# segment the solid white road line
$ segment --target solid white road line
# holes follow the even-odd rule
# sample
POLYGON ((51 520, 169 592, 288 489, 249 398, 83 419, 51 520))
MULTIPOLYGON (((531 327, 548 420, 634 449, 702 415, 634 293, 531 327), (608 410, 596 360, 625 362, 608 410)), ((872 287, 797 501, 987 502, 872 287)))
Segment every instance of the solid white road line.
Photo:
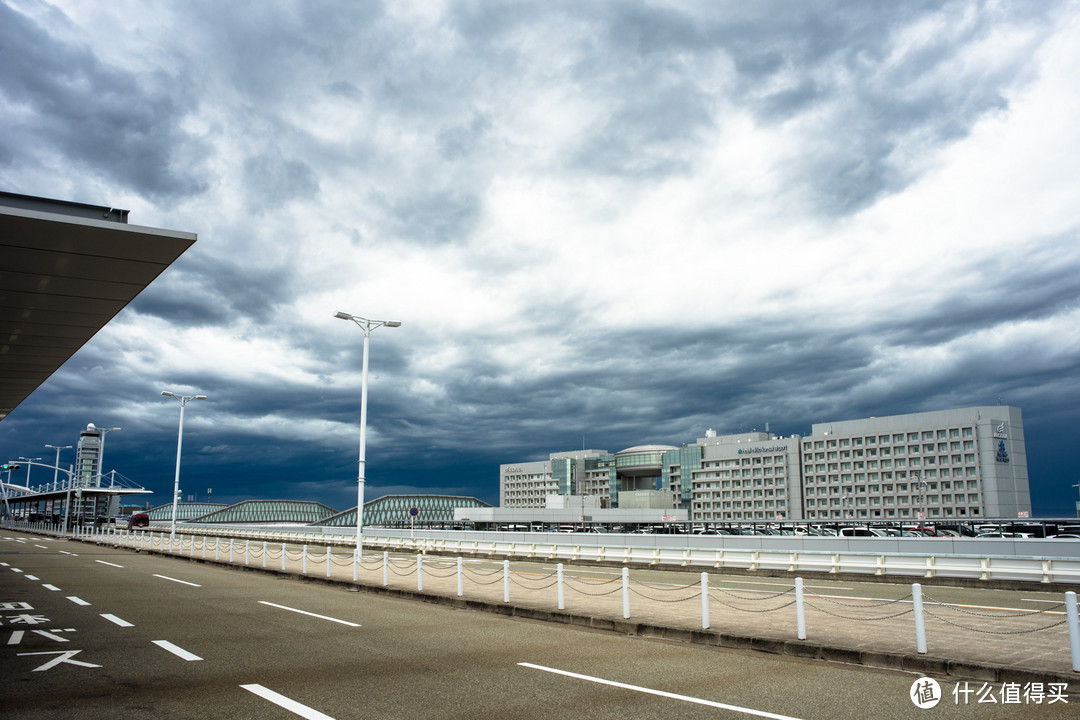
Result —
POLYGON ((201 585, 186 581, 181 580, 166 576, 157 574, 153 574, 154 577, 156 577, 191 586, 196 587, 201 587, 201 585))
POLYGON ((121 627, 133 627, 133 624, 118 617, 112 614, 105 613, 100 615, 107 620, 116 624, 121 627))
POLYGON ((95 560, 95 562, 118 568, 123 568, 124 566, 104 561, 100 560, 95 560))
POLYGON ((799 720, 792 717, 713 701, 622 683, 534 664, 521 662, 519 666, 543 671, 605 685, 629 690, 693 703, 776 720, 799 720))
POLYGON ((204 659, 183 649, 168 641, 162 640, 151 641, 162 648, 187 661, 199 661, 204 659))
POLYGON ((334 718, 288 698, 258 684, 240 685, 240 687, 308 720, 334 720, 334 718))
POLYGON ((342 620, 309 612, 286 606, 281 605, 266 601, 257 601, 261 604, 302 614, 334 622, 353 627, 361 627, 361 625, 347 621, 342 620))

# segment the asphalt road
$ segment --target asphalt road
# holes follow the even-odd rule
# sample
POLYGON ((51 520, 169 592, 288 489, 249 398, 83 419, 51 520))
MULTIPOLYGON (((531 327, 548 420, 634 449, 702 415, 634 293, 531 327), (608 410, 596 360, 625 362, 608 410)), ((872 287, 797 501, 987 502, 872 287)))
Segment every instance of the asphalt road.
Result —
POLYGON ((978 702, 981 683, 969 683, 968 705, 957 704, 956 681, 941 679, 942 699, 935 709, 919 710, 908 696, 917 675, 615 635, 354 592, 301 580, 4 531, 0 537, 0 715, 6 718, 337 718, 741 718, 782 716, 811 719, 946 717, 979 718, 1076 718, 1076 701, 1035 704, 1029 697, 1003 704, 1000 686, 989 688, 998 703, 978 702))

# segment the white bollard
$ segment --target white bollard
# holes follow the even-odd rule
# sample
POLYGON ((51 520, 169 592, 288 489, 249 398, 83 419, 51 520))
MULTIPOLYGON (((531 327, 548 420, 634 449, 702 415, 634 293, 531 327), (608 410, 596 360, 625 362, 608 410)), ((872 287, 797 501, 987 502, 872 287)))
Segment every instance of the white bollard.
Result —
POLYGON ((565 610, 564 571, 564 567, 562 563, 558 563, 557 566, 557 584, 558 606, 559 610, 565 610))
POLYGON ((389 582, 388 555, 388 551, 384 551, 383 556, 383 586, 388 586, 389 582))
POLYGON ((263 540, 262 547, 262 566, 264 569, 267 568, 267 542, 263 540))
POLYGON ((510 579, 509 560, 503 560, 503 574, 504 596, 504 603, 510 603, 510 579))
POLYGON ((1069 633, 1071 650, 1072 668, 1073 672, 1080 672, 1080 615, 1078 615, 1077 595, 1073 590, 1066 592, 1066 611, 1069 633))
POLYGON ((250 564, 250 539, 245 540, 245 564, 246 566, 250 564))
POLYGON ((229 549, 229 564, 233 564, 234 560, 235 539, 230 538, 229 549))
POLYGON ((304 543, 302 553, 302 574, 307 574, 308 556, 308 545, 304 543))
POLYGON ((417 558, 417 583, 418 591, 423 591, 423 555, 418 553, 417 558))
POLYGON ((804 598, 804 586, 802 577, 796 577, 795 582, 796 610, 797 628, 797 636, 799 640, 806 640, 806 628, 804 598))
POLYGON ((630 604, 629 581, 629 571, 627 567, 622 567, 622 587, 623 609, 623 618, 626 619, 630 618, 630 604))
POLYGON ((702 621, 702 628, 707 630, 710 626, 709 596, 708 591, 708 574, 702 571, 701 576, 701 599, 702 621))
POLYGON ((463 595, 463 558, 459 556, 457 559, 457 594, 459 597, 463 595))
POLYGON ((331 577, 331 572, 332 562, 331 549, 328 545, 326 548, 326 577, 329 578, 331 577))
POLYGON ((282 572, 286 571, 286 562, 287 558, 286 545, 283 541, 281 544, 282 560, 282 572))
POLYGON ((358 577, 359 563, 360 559, 359 554, 354 551, 353 560, 353 581, 354 583, 358 581, 358 577))
POLYGON ((920 654, 926 654, 927 648, 923 611, 922 592, 921 585, 917 583, 912 585, 913 604, 915 620, 917 651, 920 654))

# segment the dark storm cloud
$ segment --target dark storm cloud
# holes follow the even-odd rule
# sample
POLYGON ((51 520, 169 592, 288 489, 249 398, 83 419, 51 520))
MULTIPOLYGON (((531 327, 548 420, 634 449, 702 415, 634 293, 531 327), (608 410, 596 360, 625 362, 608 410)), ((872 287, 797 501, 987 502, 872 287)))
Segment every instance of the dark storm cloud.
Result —
POLYGON ((226 324, 239 317, 247 317, 259 322, 268 322, 283 303, 290 302, 297 283, 301 282, 287 262, 288 253, 281 253, 281 262, 264 265, 265 254, 252 263, 250 258, 217 258, 204 254, 193 253, 182 258, 160 279, 141 293, 129 306, 130 311, 157 318, 175 327, 206 326, 226 324))
POLYGON ((244 163, 243 177, 249 208, 257 212, 279 209, 284 205, 292 201, 310 199, 319 192, 319 179, 311 166, 300 160, 285 158, 278 149, 274 148, 260 154, 247 158, 244 163))
MULTIPOLYGON (((148 197, 165 200, 202 193, 208 185, 200 160, 207 154, 203 142, 181 129, 186 107, 193 103, 190 89, 181 78, 151 67, 138 74, 103 64, 88 48, 60 42, 45 28, 6 4, 0 6, 0 93, 7 104, 19 110, 5 122, 5 131, 0 137, 0 157, 17 166, 59 165, 77 169, 148 197)), ((67 20, 53 12, 52 21, 66 24, 67 20)))

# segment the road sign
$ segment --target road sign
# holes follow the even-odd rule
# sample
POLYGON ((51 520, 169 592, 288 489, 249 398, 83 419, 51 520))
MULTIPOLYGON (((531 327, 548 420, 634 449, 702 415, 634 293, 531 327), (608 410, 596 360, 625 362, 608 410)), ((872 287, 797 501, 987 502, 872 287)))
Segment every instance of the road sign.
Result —
POLYGON ((417 517, 419 513, 419 508, 415 507, 411 507, 408 512, 411 517, 417 517))

